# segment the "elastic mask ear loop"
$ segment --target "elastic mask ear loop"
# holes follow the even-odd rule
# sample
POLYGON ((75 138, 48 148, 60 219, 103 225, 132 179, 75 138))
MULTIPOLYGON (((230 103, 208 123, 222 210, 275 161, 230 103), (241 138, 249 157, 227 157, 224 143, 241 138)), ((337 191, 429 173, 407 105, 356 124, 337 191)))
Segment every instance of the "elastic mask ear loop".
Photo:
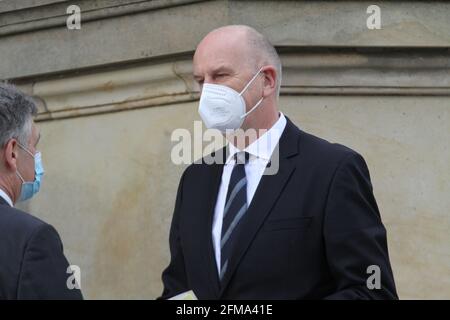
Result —
POLYGON ((32 151, 30 151, 24 146, 20 143, 18 142, 19 147, 26 152, 32 157, 34 158, 34 157, 33 153, 30 152, 32 151))
MULTIPOLYGON (((28 154, 34 158, 34 155, 25 147, 20 143, 18 141, 18 146, 23 150, 28 153, 28 154)), ((26 183, 22 176, 19 172, 20 171, 16 170, 16 173, 18 177, 19 177, 22 182, 22 183, 26 183)))
MULTIPOLYGON (((242 95, 248 88, 256 78, 261 72, 263 67, 261 67, 258 71, 248 83, 244 88, 239 95, 243 96, 242 95)), ((257 108, 262 102, 264 98, 262 97, 256 104, 253 108, 243 115, 239 117, 242 118, 240 119, 244 118, 257 108)))
POLYGON ((21 175, 18 171, 17 169, 16 172, 16 173, 18 177, 19 177, 23 184, 24 182, 25 184, 25 181, 21 175))
POLYGON ((245 118, 248 115, 254 110, 262 103, 263 99, 262 97, 256 104, 253 108, 243 115, 242 114, 241 118, 245 118))
POLYGON ((261 67, 258 71, 253 77, 247 84, 239 94, 240 95, 242 95, 248 88, 260 73, 263 67, 261 67))
MULTIPOLYGON (((20 143, 18 143, 18 146, 23 150, 28 153, 32 158, 33 156, 34 162, 35 160, 35 156, 24 146, 20 143)), ((22 183, 26 183, 26 182, 23 178, 21 174, 20 174, 18 170, 16 170, 16 173, 18 177, 19 177, 22 182, 22 183)))

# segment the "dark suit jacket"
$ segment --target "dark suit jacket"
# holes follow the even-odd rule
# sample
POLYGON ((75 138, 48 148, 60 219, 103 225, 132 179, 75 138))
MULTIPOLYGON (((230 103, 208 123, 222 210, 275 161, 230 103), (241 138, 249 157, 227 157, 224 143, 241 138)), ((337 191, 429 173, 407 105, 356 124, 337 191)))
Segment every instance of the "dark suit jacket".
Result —
POLYGON ((63 247, 58 234, 53 227, 26 213, 11 207, 0 196, 0 299, 82 299, 81 291, 77 289, 69 290, 66 283, 69 276, 66 272, 69 265, 63 253, 63 247))
POLYGON ((219 283, 212 242, 212 220, 223 168, 220 164, 194 164, 188 167, 183 174, 179 186, 170 234, 171 262, 162 275, 164 290, 161 298, 165 299, 185 291, 192 289, 199 299, 396 299, 397 297, 393 276, 389 261, 386 234, 372 190, 368 169, 364 160, 360 155, 345 146, 330 143, 300 130, 288 118, 287 125, 279 141, 280 169, 276 175, 266 175, 262 177, 248 210, 238 227, 238 246, 230 260, 223 283, 219 283), (381 273, 381 289, 367 289, 366 280, 371 275, 366 272, 369 265, 379 265, 381 273))

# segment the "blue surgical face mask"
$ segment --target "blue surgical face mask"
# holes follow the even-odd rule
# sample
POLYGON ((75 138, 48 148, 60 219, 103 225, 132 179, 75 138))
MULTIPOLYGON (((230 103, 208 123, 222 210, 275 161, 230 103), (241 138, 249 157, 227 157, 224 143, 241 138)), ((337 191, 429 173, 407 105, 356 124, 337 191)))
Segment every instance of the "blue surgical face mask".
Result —
POLYGON ((21 148, 34 158, 35 168, 35 177, 33 182, 26 182, 18 171, 16 172, 18 176, 22 181, 21 192, 20 196, 18 201, 20 202, 25 201, 33 197, 37 193, 38 193, 40 189, 41 181, 44 171, 42 163, 41 153, 39 152, 33 155, 29 150, 20 144, 17 145, 21 148))

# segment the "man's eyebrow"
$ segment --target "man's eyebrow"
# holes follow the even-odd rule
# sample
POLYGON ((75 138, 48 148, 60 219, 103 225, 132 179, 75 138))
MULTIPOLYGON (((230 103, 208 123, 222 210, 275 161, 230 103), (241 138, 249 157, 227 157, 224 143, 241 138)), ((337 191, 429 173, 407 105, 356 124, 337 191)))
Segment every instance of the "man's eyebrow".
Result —
POLYGON ((226 72, 231 72, 232 70, 232 68, 226 65, 222 65, 212 70, 213 73, 226 72))
MULTIPOLYGON (((211 73, 214 74, 216 74, 222 72, 226 72, 230 73, 232 72, 232 68, 226 65, 221 65, 217 67, 213 69, 212 69, 211 73)), ((194 73, 193 75, 194 79, 202 79, 203 77, 202 75, 196 74, 194 73)))

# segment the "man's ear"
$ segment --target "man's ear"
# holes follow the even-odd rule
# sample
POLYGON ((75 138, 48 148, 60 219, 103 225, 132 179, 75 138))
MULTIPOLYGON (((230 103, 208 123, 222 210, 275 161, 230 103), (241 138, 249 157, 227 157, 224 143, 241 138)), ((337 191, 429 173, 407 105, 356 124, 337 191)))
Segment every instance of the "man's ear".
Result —
POLYGON ((278 77, 276 70, 273 66, 268 66, 263 69, 264 76, 264 97, 270 96, 272 94, 276 91, 276 87, 277 75, 278 77))
POLYGON ((14 172, 17 171, 17 166, 18 148, 18 144, 16 140, 14 139, 10 139, 6 144, 4 148, 5 152, 5 168, 14 172))

